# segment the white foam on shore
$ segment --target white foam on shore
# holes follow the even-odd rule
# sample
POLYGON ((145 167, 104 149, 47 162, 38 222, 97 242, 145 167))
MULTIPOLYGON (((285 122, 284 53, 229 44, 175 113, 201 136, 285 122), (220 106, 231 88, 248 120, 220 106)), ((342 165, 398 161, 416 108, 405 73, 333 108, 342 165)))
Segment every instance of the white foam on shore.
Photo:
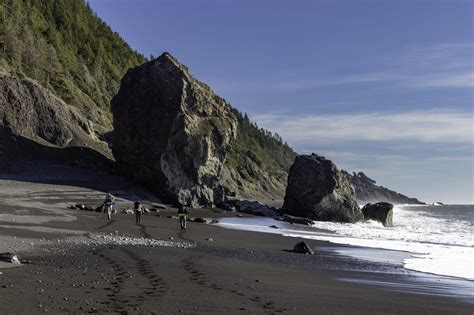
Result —
POLYGON ((258 219, 240 219, 222 220, 220 225, 229 228, 279 234, 286 236, 326 241, 338 244, 384 249, 407 252, 413 254, 402 262, 405 268, 412 270, 446 276, 456 277, 474 281, 474 253, 472 233, 472 228, 468 222, 460 220, 448 220, 424 214, 422 206, 415 211, 398 205, 394 210, 394 227, 388 228, 377 222, 369 221, 352 224, 328 222, 316 222, 313 227, 299 227, 270 219, 266 218, 258 219), (278 229, 269 228, 269 225, 278 225, 278 229))

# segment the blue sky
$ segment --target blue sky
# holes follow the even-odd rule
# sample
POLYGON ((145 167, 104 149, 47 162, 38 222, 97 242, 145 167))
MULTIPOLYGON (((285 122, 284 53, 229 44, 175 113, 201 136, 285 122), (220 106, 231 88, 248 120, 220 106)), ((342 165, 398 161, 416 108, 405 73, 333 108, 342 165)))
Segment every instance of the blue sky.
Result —
POLYGON ((168 51, 189 67, 195 77, 207 83, 221 96, 242 111, 246 112, 262 127, 277 132, 300 153, 316 152, 334 160, 339 167, 352 171, 363 171, 382 185, 428 202, 473 203, 474 156, 473 141, 473 102, 474 98, 473 51, 473 2, 450 0, 283 1, 257 0, 89 0, 93 9, 136 50, 148 56, 168 51))

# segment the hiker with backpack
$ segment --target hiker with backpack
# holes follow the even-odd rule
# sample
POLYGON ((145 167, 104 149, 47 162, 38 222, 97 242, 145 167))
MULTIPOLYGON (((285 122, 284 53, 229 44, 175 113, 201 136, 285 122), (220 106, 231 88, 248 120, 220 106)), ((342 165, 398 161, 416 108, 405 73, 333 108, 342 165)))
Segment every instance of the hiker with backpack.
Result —
POLYGON ((178 216, 180 224, 181 230, 181 231, 186 230, 186 224, 188 213, 188 212, 187 208, 183 205, 181 203, 178 209, 178 216))

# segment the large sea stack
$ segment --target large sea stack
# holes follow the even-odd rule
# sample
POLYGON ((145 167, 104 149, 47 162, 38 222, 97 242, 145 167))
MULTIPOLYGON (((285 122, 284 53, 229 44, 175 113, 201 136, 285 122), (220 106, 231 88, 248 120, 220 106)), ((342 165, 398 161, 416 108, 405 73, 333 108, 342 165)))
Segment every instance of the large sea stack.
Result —
POLYGON ((355 199, 354 189, 348 180, 337 168, 333 162, 315 154, 297 156, 295 161, 290 170, 284 203, 283 207, 287 213, 291 215, 309 218, 315 220, 345 222, 355 222, 363 219, 363 215, 355 199))
POLYGON ((112 110, 114 117, 114 136, 113 153, 121 169, 130 176, 144 183, 163 198, 196 207, 212 206, 222 201, 224 196, 224 189, 219 183, 219 178, 226 155, 235 139, 237 130, 237 120, 223 99, 215 95, 209 87, 191 76, 187 68, 168 53, 164 53, 158 58, 128 71, 122 80, 119 92, 112 100, 112 110))

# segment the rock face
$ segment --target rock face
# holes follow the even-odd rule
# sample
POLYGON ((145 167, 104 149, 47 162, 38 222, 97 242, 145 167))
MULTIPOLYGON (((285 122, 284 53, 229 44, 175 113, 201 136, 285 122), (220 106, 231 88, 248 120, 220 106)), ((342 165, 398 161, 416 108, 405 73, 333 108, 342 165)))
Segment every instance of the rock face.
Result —
POLYGON ((384 226, 389 227, 393 226, 393 205, 389 203, 385 202, 379 202, 381 203, 372 204, 368 203, 361 209, 365 219, 369 219, 381 222, 384 226))
POLYGON ((312 155, 303 155, 297 156, 295 162, 292 166, 288 178, 288 183, 283 207, 288 214, 298 216, 309 218, 314 220, 348 222, 355 222, 361 220, 363 216, 355 199, 354 190, 352 186, 349 182, 331 161, 324 158, 313 153, 312 155))
POLYGON ((96 137, 92 123, 88 120, 75 108, 66 104, 33 81, 6 75, 0 75, 0 157, 9 155, 15 158, 35 158, 58 159, 64 161, 79 160, 88 162, 83 164, 94 164, 102 159, 106 160, 113 158, 107 145, 96 137))
POLYGON ((342 172, 355 188, 355 193, 357 201, 362 204, 366 203, 387 202, 394 204, 424 204, 424 203, 415 198, 411 198, 389 189, 382 186, 376 185, 376 181, 372 179, 367 176, 362 172, 354 173, 352 175, 342 169, 342 172))
POLYGON ((164 53, 158 58, 128 71, 122 80, 119 92, 112 100, 112 111, 114 115, 115 138, 113 148, 113 153, 119 165, 130 176, 146 184, 154 191, 166 199, 195 207, 211 206, 222 201, 226 190, 219 183, 219 178, 226 155, 236 137, 237 121, 230 109, 222 98, 216 96, 208 86, 194 79, 189 73, 188 69, 168 53, 164 53))

